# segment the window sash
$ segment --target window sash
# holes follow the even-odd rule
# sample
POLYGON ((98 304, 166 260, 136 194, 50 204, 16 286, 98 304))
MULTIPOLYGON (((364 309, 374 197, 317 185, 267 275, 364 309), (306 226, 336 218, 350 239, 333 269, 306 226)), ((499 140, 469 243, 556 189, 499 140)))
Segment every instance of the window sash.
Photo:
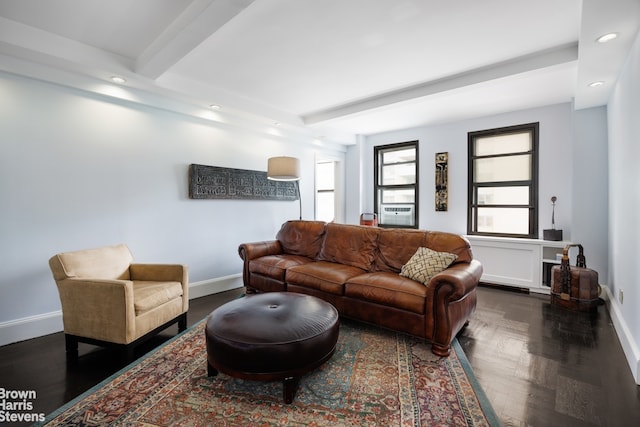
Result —
POLYGON ((417 228, 418 208, 418 141, 408 142, 374 147, 374 181, 375 185, 374 194, 374 209, 378 216, 379 226, 384 227, 394 227, 417 228), (413 214, 409 222, 406 217, 401 221, 394 221, 385 224, 385 217, 382 211, 384 206, 388 207, 393 205, 404 206, 411 205, 413 214))
POLYGON ((415 184, 416 180, 415 167, 415 161, 413 162, 408 162, 392 164, 383 164, 380 171, 381 178, 380 181, 380 185, 385 186, 411 184, 415 184))
POLYGON ((330 222, 335 220, 336 212, 336 207, 335 196, 336 192, 335 185, 336 184, 335 175, 336 161, 318 161, 316 164, 316 176, 315 183, 316 187, 315 204, 315 219, 330 222))
POLYGON ((532 153, 527 153, 509 156, 474 158, 474 163, 473 168, 474 174, 473 178, 475 183, 503 182, 522 181, 531 181, 532 157, 532 153))

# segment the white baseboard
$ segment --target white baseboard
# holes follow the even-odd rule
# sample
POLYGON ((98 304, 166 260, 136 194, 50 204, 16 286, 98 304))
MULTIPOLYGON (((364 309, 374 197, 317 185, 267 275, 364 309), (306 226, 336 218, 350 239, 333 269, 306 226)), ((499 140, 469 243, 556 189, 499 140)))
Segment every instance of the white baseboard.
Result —
POLYGON ((244 286, 241 273, 237 274, 191 283, 189 287, 189 300, 193 299, 242 287, 244 286))
POLYGON ((62 315, 62 311, 55 311, 53 312, 22 318, 0 323, 0 346, 30 339, 58 332, 63 330, 62 315))
MULTIPOLYGON (((0 346, 2 346, 63 331, 62 310, 52 312, 8 321, 4 322, 0 322, 0 346)), ((244 286, 241 274, 237 274, 198 282, 191 283, 189 287, 189 299, 197 298, 237 288, 244 286)))
POLYGON ((615 329, 620 343, 622 347, 630 369, 636 384, 640 385, 640 351, 629 329, 625 320, 622 315, 618 301, 611 293, 609 287, 603 286, 606 296, 605 300, 615 329))

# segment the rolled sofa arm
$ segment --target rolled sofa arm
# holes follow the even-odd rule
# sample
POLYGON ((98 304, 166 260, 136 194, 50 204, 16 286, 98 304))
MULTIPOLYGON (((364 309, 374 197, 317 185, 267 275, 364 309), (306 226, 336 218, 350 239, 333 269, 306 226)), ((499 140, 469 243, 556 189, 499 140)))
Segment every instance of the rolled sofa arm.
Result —
POLYGON ((279 254, 282 253, 282 248, 280 243, 277 239, 268 241, 245 243, 239 245, 238 252, 241 259, 246 262, 263 256, 279 254))
POLYGON ((483 272, 482 264, 476 260, 472 260, 468 263, 458 263, 451 266, 433 277, 430 282, 429 287, 436 291, 442 285, 446 283, 452 287, 452 291, 448 298, 451 300, 457 300, 462 298, 477 287, 483 272))
POLYGON ((249 283, 250 272, 249 271, 249 261, 263 256, 274 255, 282 253, 282 246, 278 240, 271 240, 267 241, 255 242, 239 244, 238 251, 240 257, 243 261, 243 282, 246 287, 249 283))
POLYGON ((455 264, 433 277, 429 284, 427 300, 433 305, 434 319, 432 345, 432 353, 444 357, 449 355, 452 340, 468 321, 469 317, 475 310, 477 299, 476 289, 483 271, 481 263, 476 260, 472 260, 468 263, 464 262, 455 264))

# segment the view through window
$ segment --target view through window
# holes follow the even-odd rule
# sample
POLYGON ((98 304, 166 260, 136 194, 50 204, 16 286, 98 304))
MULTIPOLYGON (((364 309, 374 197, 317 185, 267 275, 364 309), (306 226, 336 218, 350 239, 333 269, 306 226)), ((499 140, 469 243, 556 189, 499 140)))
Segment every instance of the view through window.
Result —
POLYGON ((538 155, 538 123, 528 124, 484 131, 470 132, 468 136, 469 164, 468 207, 468 234, 476 234, 537 238, 537 206, 538 202, 537 189, 538 155))
POLYGON ((335 220, 335 161, 317 161, 316 166, 316 219, 321 221, 330 222, 335 220))

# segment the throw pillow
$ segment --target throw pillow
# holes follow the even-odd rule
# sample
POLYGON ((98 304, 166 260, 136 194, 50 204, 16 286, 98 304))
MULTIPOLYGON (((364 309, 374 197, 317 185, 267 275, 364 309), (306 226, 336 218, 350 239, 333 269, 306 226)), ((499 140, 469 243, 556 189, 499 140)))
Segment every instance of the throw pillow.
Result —
POLYGON ((428 285, 432 277, 444 270, 457 259, 457 255, 445 252, 440 252, 424 247, 419 247, 415 253, 401 269, 400 275, 428 285))

